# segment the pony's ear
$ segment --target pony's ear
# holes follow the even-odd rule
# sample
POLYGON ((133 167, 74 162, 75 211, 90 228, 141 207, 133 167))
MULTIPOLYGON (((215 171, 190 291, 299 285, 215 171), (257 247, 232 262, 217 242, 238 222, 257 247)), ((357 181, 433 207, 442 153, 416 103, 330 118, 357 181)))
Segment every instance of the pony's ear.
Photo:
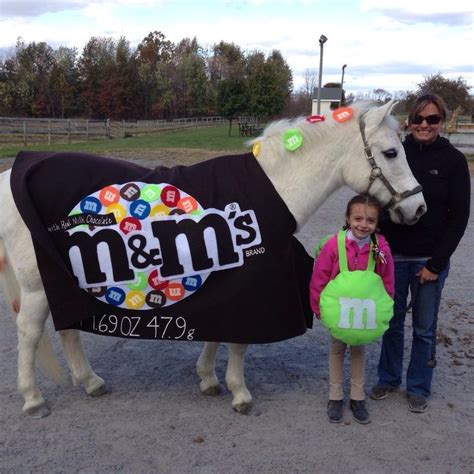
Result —
POLYGON ((383 105, 379 107, 375 107, 369 110, 365 115, 364 119, 366 126, 367 131, 378 127, 385 118, 386 116, 390 115, 393 108, 397 102, 391 99, 390 101, 383 105))

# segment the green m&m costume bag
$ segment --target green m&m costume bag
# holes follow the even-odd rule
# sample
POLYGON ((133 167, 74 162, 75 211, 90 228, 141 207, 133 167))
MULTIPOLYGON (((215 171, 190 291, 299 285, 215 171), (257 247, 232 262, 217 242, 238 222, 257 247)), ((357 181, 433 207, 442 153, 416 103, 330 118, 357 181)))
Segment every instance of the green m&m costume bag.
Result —
POLYGON ((382 337, 388 326, 393 313, 393 301, 386 291, 381 278, 375 271, 375 260, 373 254, 373 246, 371 242, 367 271, 358 270, 352 271, 348 270, 345 242, 346 232, 342 229, 338 234, 338 249, 340 273, 326 285, 320 296, 320 306, 321 322, 330 332, 333 337, 340 340, 349 345, 361 345, 373 342, 382 337))

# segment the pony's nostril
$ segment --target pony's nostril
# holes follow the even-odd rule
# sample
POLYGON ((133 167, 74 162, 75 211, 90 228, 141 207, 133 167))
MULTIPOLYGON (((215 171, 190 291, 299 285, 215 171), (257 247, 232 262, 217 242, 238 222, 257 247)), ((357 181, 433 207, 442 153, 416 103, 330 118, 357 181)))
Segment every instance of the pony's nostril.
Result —
POLYGON ((420 217, 425 214, 426 210, 426 206, 424 205, 420 205, 417 210, 416 213, 416 217, 420 217))

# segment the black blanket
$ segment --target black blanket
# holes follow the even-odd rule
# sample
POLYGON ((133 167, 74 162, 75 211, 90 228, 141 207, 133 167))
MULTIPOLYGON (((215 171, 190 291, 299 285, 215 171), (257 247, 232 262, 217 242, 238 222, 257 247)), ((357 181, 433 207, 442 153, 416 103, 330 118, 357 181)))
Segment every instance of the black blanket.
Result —
POLYGON ((149 169, 129 162, 79 153, 20 152, 15 160, 11 177, 12 192, 21 215, 32 235, 38 265, 56 330, 74 328, 106 335, 135 338, 182 340, 201 340, 244 343, 264 343, 282 340, 303 334, 312 324, 308 290, 313 261, 294 236, 295 220, 252 154, 224 156, 191 166, 149 169))

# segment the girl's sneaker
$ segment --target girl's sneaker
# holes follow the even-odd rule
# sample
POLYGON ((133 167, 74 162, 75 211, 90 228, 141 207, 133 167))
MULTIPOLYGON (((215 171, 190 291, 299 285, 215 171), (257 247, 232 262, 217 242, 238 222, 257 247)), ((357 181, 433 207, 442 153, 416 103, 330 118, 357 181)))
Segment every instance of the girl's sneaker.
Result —
POLYGON ((327 414, 329 422, 334 423, 341 423, 343 420, 343 400, 329 400, 327 407, 327 414))
POLYGON ((365 400, 354 400, 350 399, 350 408, 352 412, 355 421, 361 424, 366 424, 370 423, 370 418, 366 406, 365 400))

